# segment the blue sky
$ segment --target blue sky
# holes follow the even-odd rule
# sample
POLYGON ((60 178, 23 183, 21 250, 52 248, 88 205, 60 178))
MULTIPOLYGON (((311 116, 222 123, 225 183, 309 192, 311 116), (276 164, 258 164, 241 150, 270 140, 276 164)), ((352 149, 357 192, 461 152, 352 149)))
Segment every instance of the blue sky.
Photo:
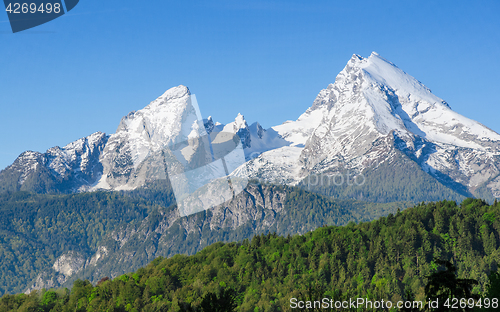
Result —
POLYGON ((6 12, 0 13, 0 169, 12 163, 19 154, 26 150, 44 151, 53 146, 61 146, 97 131, 114 133, 122 116, 131 111, 141 109, 172 86, 184 84, 196 95, 203 115, 225 123, 232 121, 240 111, 249 123, 259 121, 265 128, 295 119, 311 105, 318 92, 332 82, 354 53, 367 57, 374 50, 425 84, 438 96, 447 101, 454 110, 499 132, 500 91, 500 1, 372 1, 179 1, 81 0, 77 7, 61 18, 24 32, 11 34, 6 12))

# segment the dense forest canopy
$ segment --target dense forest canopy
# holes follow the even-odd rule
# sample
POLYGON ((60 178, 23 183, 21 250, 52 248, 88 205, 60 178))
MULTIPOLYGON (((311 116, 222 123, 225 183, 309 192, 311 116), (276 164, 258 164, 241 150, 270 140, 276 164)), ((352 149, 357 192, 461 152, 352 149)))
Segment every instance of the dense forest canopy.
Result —
POLYGON ((350 223, 346 226, 326 226, 302 235, 280 236, 273 234, 258 235, 249 240, 232 243, 216 243, 191 256, 177 255, 171 258, 158 258, 144 268, 112 279, 104 278, 96 285, 80 280, 76 281, 71 290, 64 289, 35 291, 30 294, 6 295, 0 300, 0 311, 230 311, 234 309, 212 306, 217 302, 226 302, 227 306, 234 304, 236 311, 291 311, 290 300, 295 297, 303 300, 365 298, 376 300, 426 300, 426 286, 433 275, 443 269, 443 263, 448 263, 456 279, 474 281, 471 293, 480 298, 499 298, 500 276, 496 272, 500 258, 500 203, 490 205, 479 199, 466 199, 459 205, 451 201, 424 203, 371 222, 350 223))

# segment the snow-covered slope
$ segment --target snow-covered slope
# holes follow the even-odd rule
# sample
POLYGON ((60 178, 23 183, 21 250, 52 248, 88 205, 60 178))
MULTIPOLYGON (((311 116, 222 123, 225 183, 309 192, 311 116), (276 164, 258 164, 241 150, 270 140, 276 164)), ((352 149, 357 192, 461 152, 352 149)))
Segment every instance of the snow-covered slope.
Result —
MULTIPOLYGON (((393 91, 396 97, 393 104, 395 113, 403 122, 406 128, 415 134, 434 142, 444 143, 467 148, 473 148, 481 150, 499 151, 499 144, 489 144, 489 142, 500 142, 500 135, 477 122, 452 111, 447 103, 433 94, 430 90, 418 81, 397 67, 374 52, 368 59, 361 59, 356 65, 361 68, 369 84, 373 84, 371 90, 384 89, 393 91)), ((371 93, 365 88, 365 96, 369 102, 374 103, 378 100, 377 94, 371 93)))

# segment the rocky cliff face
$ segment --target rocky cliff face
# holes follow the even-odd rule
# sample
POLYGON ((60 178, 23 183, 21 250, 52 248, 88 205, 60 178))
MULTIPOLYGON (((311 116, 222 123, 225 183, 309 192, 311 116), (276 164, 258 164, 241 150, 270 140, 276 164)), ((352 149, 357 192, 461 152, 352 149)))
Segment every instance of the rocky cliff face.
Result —
POLYGON ((24 291, 28 295, 31 291, 36 290, 56 288, 65 283, 70 277, 79 272, 84 268, 85 260, 85 255, 71 251, 62 255, 56 259, 52 267, 47 269, 40 273, 38 275, 32 284, 24 291))
POLYGON ((101 258, 95 267, 87 266, 86 273, 96 279, 104 273, 115 276, 124 272, 114 270, 109 259, 119 259, 124 267, 132 266, 136 263, 147 263, 159 256, 171 256, 178 253, 182 250, 186 253, 185 237, 197 237, 195 246, 191 246, 189 253, 193 253, 210 244, 217 241, 213 236, 217 231, 228 233, 244 225, 250 225, 253 233, 264 232, 277 222, 277 215, 284 213, 284 203, 286 199, 285 191, 267 187, 262 188, 254 185, 249 185, 244 193, 239 194, 236 198, 229 203, 211 209, 205 213, 180 218, 176 210, 164 210, 149 216, 138 225, 124 227, 110 234, 104 246, 111 251, 106 257, 101 258), (135 251, 138 244, 147 246, 144 253, 135 251))

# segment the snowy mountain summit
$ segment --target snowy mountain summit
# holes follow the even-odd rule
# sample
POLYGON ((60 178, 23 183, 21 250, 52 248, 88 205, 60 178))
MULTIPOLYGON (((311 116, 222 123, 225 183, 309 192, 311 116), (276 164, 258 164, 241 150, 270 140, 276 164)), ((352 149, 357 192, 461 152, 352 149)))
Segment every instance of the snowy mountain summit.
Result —
POLYGON ((478 188, 487 188, 495 198, 500 196, 499 158, 500 150, 500 135, 479 123, 454 112, 447 103, 435 95, 424 85, 373 51, 367 59, 354 54, 345 67, 338 75, 335 82, 320 92, 310 108, 296 120, 272 128, 290 143, 284 147, 267 152, 239 168, 235 174, 247 175, 253 178, 263 177, 272 181, 296 184, 311 174, 342 172, 348 170, 358 174, 377 167, 395 157, 395 153, 403 154, 417 164, 424 171, 451 188, 460 188, 463 195, 474 194, 478 188))
MULTIPOLYGON (((70 144, 63 148, 52 148, 45 153, 25 152, 10 166, 0 173, 0 189, 29 189, 36 185, 38 191, 77 191, 97 189, 134 189, 151 180, 165 177, 165 171, 152 155, 160 153, 166 146, 188 140, 192 146, 199 146, 193 139, 207 134, 223 132, 237 134, 242 141, 246 162, 233 171, 231 175, 293 185, 304 183, 312 175, 363 174, 368 181, 364 189, 351 190, 347 197, 363 199, 370 191, 369 186, 374 184, 390 188, 403 181, 394 176, 396 171, 406 175, 419 176, 422 181, 433 181, 432 188, 443 187, 463 196, 475 195, 491 199, 500 197, 500 135, 477 122, 454 112, 446 102, 432 93, 430 89, 386 59, 374 52, 368 58, 354 54, 332 84, 320 91, 313 103, 299 118, 265 130, 256 122, 249 125, 242 114, 238 114, 234 121, 225 125, 214 121, 211 117, 201 119, 200 113, 190 105, 191 94, 187 87, 179 86, 170 89, 143 109, 129 114, 123 118, 115 134, 108 136, 98 133, 70 144)), ((404 192, 405 185, 396 185, 404 192)))

